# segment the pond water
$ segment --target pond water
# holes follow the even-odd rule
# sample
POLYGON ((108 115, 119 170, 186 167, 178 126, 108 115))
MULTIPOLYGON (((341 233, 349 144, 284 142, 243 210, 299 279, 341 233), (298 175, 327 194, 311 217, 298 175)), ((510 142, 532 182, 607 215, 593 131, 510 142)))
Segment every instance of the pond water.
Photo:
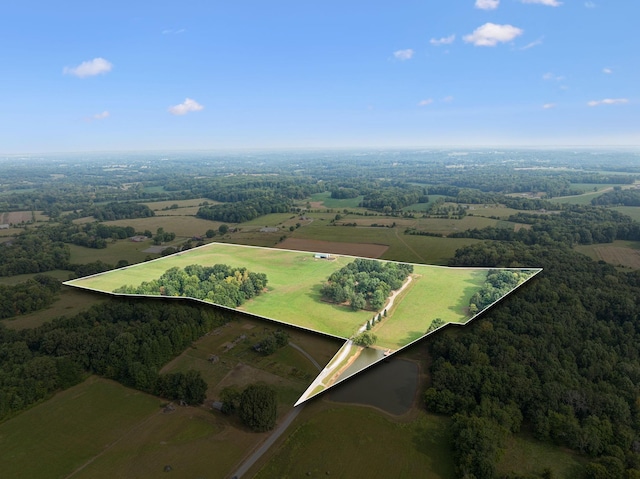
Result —
MULTIPOLYGON (((400 415, 406 413, 412 406, 418 386, 419 367, 413 362, 396 358, 389 358, 364 372, 332 388, 328 398, 332 401, 348 403, 354 403, 373 406, 394 415, 400 415)), ((368 364, 372 364, 370 356, 368 364)), ((355 366, 356 362, 351 366, 355 366)))

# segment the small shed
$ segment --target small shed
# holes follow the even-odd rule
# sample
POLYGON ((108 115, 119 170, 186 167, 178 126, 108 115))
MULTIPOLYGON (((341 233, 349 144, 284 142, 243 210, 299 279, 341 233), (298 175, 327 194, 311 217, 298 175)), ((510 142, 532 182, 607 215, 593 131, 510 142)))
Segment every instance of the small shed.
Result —
POLYGON ((327 253, 317 253, 313 256, 317 259, 330 259, 331 257, 331 255, 327 253))

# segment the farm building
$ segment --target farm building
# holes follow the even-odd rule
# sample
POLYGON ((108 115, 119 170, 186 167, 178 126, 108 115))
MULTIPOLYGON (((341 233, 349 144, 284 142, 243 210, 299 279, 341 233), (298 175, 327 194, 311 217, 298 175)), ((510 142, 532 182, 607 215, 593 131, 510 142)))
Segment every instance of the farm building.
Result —
POLYGON ((317 259, 331 259, 331 255, 327 253, 317 253, 313 256, 317 259))

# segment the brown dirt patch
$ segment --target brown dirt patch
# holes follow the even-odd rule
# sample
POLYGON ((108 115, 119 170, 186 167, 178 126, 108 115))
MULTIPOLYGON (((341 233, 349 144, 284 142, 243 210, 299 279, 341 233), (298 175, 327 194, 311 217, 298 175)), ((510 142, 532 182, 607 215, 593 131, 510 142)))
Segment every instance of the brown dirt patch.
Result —
POLYGON ((310 202, 310 207, 316 209, 318 209, 324 207, 324 202, 320 201, 313 201, 315 202, 310 202))
POLYGON ((388 245, 365 243, 355 243, 333 242, 318 240, 295 238, 288 238, 277 245, 278 248, 313 252, 340 254, 373 258, 379 258, 387 251, 388 245))
POLYGON ((17 211, 13 212, 0 213, 0 224, 18 224, 24 222, 28 222, 32 220, 32 215, 31 211, 17 211))
POLYGON ((598 258, 608 263, 616 266, 619 265, 626 266, 635 269, 640 269, 640 251, 631 248, 606 245, 608 246, 600 246, 593 248, 598 258))

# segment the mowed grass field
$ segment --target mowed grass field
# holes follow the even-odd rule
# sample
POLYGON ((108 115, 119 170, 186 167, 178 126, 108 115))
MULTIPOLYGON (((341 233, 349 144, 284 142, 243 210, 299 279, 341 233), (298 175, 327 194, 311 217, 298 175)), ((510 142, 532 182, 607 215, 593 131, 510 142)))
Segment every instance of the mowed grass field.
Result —
POLYGON ((0 425, 0 463, 2 467, 2 477, 17 479, 22 478, 26 479, 66 477, 89 460, 97 455, 159 410, 160 399, 124 387, 114 382, 90 376, 85 382, 59 393, 51 399, 28 410, 0 425))
POLYGON ((354 198, 342 199, 335 199, 331 198, 331 192, 324 192, 320 193, 317 193, 311 196, 310 203, 317 203, 327 208, 343 209, 346 208, 354 208, 358 207, 364 196, 359 196, 354 198))
POLYGON ((590 257, 596 261, 602 260, 615 266, 620 266, 635 269, 640 269, 640 242, 617 240, 612 243, 603 244, 581 245, 576 245, 574 249, 590 257))
MULTIPOLYGON (((332 273, 352 261, 352 257, 334 255, 332 260, 316 259, 312 253, 215 243, 164 258, 91 277, 71 281, 67 284, 110 292, 124 285, 136 285, 159 277, 167 270, 173 267, 184 267, 191 264, 209 265, 222 264, 239 267, 247 267, 250 271, 265 273, 269 281, 268 292, 249 301, 237 309, 316 331, 344 338, 350 337, 372 317, 372 311, 353 311, 348 307, 322 301, 321 286, 332 273)), ((433 319, 440 318, 448 322, 462 322, 467 316, 465 309, 469 299, 481 286, 486 270, 453 269, 416 264, 414 279, 387 319, 376 332, 381 345, 397 349, 422 336, 433 319)))
POLYGON ((313 412, 313 403, 303 413, 290 434, 267 463, 261 467, 254 477, 258 479, 312 477, 352 478, 357 477, 382 478, 427 477, 431 479, 449 479, 454 477, 454 466, 447 433, 448 419, 422 413, 410 423, 395 422, 379 412, 356 406, 342 406, 313 412))
POLYGON ((463 322, 469 317, 468 313, 469 299, 482 287, 488 271, 482 270, 451 268, 439 268, 414 266, 414 279, 396 301, 390 315, 378 326, 374 327, 374 332, 378 337, 377 346, 393 349, 397 349, 424 336, 433 319, 439 318, 446 322, 463 322))
POLYGON ((634 220, 636 221, 640 221, 640 207, 628 206, 620 206, 611 208, 621 213, 630 217, 634 220))
POLYGON ((254 272, 265 273, 268 279, 268 292, 244 304, 240 310, 344 338, 348 337, 369 319, 370 313, 362 311, 351 311, 349 308, 321 301, 320 287, 330 274, 350 262, 351 258, 337 257, 333 260, 315 259, 313 254, 227 244, 216 243, 167 257, 162 259, 144 263, 90 278, 72 281, 68 284, 110 292, 125 284, 134 285, 159 277, 168 269, 176 266, 183 267, 192 264, 208 265, 223 264, 239 267, 245 267, 254 272))

